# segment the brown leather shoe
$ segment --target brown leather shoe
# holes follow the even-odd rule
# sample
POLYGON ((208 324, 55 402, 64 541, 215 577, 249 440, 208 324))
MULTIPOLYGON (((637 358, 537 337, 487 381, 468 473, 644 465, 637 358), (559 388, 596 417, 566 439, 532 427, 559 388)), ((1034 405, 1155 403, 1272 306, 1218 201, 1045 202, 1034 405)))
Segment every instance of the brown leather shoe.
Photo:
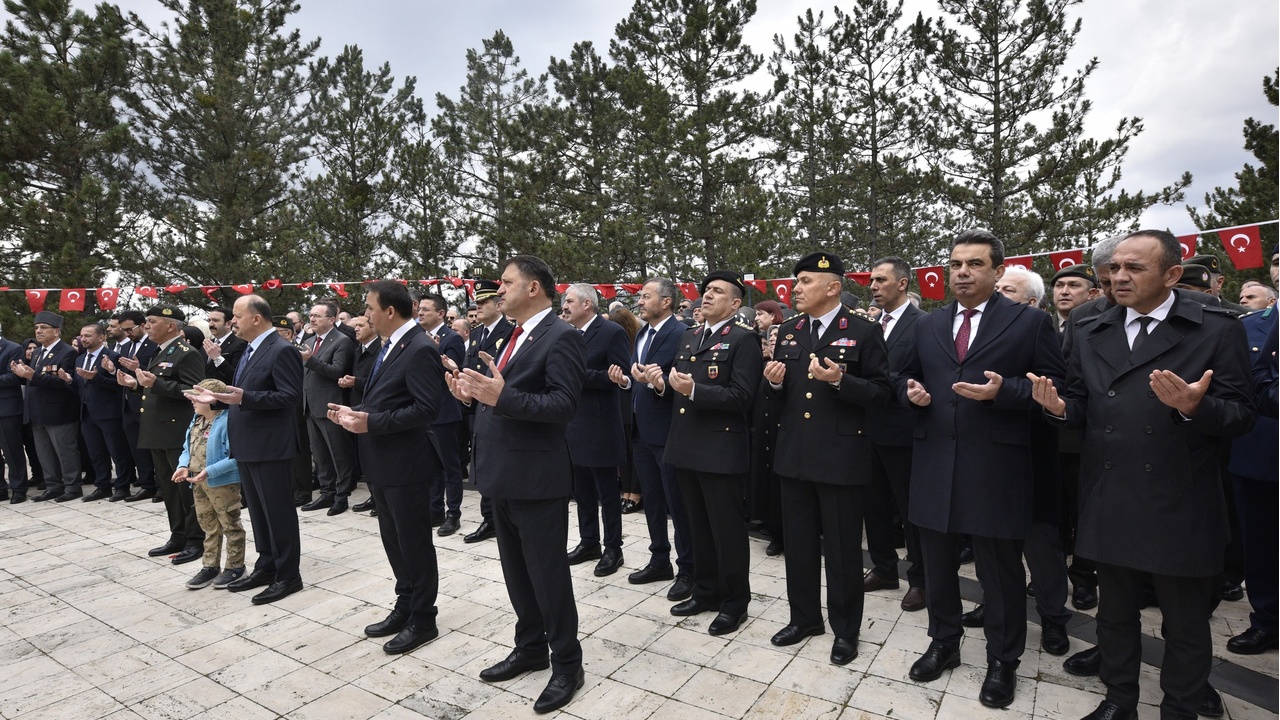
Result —
POLYGON ((864 575, 864 592, 871 592, 886 589, 897 589, 899 586, 899 581, 897 577, 887 577, 882 575, 873 568, 864 575))
POLYGON ((918 587, 911 587, 901 601, 901 609, 908 612, 915 612, 925 609, 926 605, 925 596, 922 588, 918 587))

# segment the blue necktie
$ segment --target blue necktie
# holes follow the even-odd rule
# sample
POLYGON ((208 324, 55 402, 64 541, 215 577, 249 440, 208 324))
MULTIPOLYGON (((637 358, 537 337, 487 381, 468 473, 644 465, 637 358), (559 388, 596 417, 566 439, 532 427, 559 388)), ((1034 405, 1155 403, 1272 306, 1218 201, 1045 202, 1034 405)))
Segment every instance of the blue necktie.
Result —
POLYGON ((369 379, 372 380, 377 374, 383 363, 384 359, 390 353, 391 345, 388 341, 388 344, 384 351, 379 353, 372 368, 369 379))
POLYGON ((233 385, 239 388, 239 383, 243 372, 247 365, 254 350, 253 346, 249 344, 246 348, 242 356, 233 379, 233 385))
POLYGON ((639 364, 644 364, 651 339, 654 333, 654 330, 652 326, 647 326, 638 355, 638 360, 639 364))

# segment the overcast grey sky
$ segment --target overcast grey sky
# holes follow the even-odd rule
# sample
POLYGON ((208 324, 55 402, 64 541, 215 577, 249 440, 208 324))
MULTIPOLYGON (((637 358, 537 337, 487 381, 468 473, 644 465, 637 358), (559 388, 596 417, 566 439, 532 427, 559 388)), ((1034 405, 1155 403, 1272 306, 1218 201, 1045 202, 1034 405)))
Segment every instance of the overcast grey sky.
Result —
MULTIPOLYGON (((1243 119, 1253 117, 1275 123, 1278 115, 1262 96, 1261 79, 1276 68, 1280 51, 1280 8, 1263 0, 1088 0, 1071 11, 1084 21, 1071 67, 1076 69, 1095 56, 1100 63, 1085 92, 1094 105, 1088 129, 1094 137, 1108 137, 1121 117, 1142 117, 1146 131, 1131 144, 1122 185, 1130 191, 1157 189, 1172 182, 1186 169, 1194 174, 1187 201, 1197 206, 1214 186, 1234 186, 1234 175, 1250 157, 1243 149, 1243 119)), ((632 4, 626 0, 557 0, 549 3, 512 0, 303 0, 295 20, 304 38, 322 38, 321 54, 337 55, 345 44, 359 44, 370 67, 388 61, 397 77, 413 74, 430 113, 438 91, 455 97, 465 77, 465 52, 501 28, 509 35, 526 68, 543 73, 551 56, 566 57, 574 43, 591 39, 604 54, 616 23, 626 16, 632 4)), ((758 0, 758 12, 748 29, 748 41, 757 53, 770 54, 774 34, 792 36, 796 16, 806 8, 829 9, 832 5, 804 0, 758 0)), ((1166 227, 1179 234, 1195 230, 1183 207, 1155 208, 1143 216, 1144 227, 1166 227)), ((120 0, 121 8, 138 12, 148 23, 163 17, 155 0, 120 0)), ((907 0, 905 15, 938 15, 937 4, 928 0, 907 0)))

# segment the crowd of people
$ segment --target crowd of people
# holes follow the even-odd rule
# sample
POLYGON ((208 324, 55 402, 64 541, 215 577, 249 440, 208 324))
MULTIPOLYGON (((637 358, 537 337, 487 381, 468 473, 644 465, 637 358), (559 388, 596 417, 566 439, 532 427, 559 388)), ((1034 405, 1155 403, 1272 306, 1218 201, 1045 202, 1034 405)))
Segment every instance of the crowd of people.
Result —
POLYGON ((298 512, 366 512, 375 517, 395 582, 395 608, 364 631, 393 654, 412 651, 438 637, 436 539, 461 532, 464 477, 481 495, 481 516, 464 543, 495 539, 516 625, 512 653, 479 674, 491 683, 550 668, 552 676, 533 708, 545 713, 567 704, 584 682, 571 566, 592 561, 599 578, 623 568, 622 514, 644 512, 649 543, 626 582, 661 586, 675 616, 711 615, 710 635, 735 633, 751 609, 750 535, 763 535, 768 556, 783 555, 790 620, 771 640, 786 647, 832 631, 831 662, 843 666, 857 657, 865 593, 900 589, 903 611, 927 611, 929 642, 908 675, 927 684, 959 665, 963 627, 983 628, 988 663, 978 700, 997 709, 1013 702, 1028 627, 1026 595, 1034 596, 1044 652, 1067 656, 1069 609, 1097 609, 1097 645, 1064 660, 1068 673, 1100 676, 1107 697, 1087 719, 1136 718, 1142 608, 1156 605, 1163 615, 1162 718, 1222 715, 1221 699, 1207 682, 1213 655, 1208 622, 1219 601, 1249 599, 1251 626, 1228 642, 1228 651, 1252 655, 1277 648, 1276 284, 1280 254, 1271 253, 1271 284, 1245 283, 1237 305, 1221 297, 1224 277, 1214 255, 1182 262, 1177 239, 1163 231, 1142 231, 1096 244, 1090 263, 1062 268, 1049 280, 1005 262, 1002 241, 984 230, 956 236, 948 265, 953 301, 927 313, 910 289, 912 269, 896 256, 873 263, 868 308, 845 289, 842 258, 820 250, 797 260, 791 308, 767 299, 750 308, 743 277, 730 269, 708 272, 691 304, 669 278, 649 278, 631 305, 615 301, 604 313, 593 285, 572 284, 557 298, 551 267, 531 255, 504 260, 497 280, 476 280, 473 302, 459 318, 440 294, 414 295, 399 281, 366 284, 363 312, 347 313, 334 298, 280 316, 257 294, 189 319, 183 308, 163 303, 82 325, 72 340, 56 312, 35 315, 35 337, 21 344, 0 337, 0 443, 9 502, 164 502, 169 534, 149 555, 202 564, 186 587, 255 592, 252 603, 270 603, 302 590, 298 512), (974 561, 984 601, 962 613, 959 567, 974 561), (247 508, 258 558, 247 569, 241 508, 247 508), (568 500, 576 502, 576 539, 571 536, 568 500), (370 498, 348 506, 360 481, 370 498), (863 572, 863 533, 872 567, 863 572))

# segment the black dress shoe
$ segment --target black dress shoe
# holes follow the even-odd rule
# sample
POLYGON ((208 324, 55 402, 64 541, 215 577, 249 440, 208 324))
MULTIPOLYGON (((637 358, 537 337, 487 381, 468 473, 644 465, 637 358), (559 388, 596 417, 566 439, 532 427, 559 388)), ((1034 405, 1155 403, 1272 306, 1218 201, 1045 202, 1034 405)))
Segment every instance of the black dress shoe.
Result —
POLYGON ((82 502, 90 502, 110 498, 112 494, 109 488, 95 488, 94 491, 82 497, 82 502))
POLYGON ((366 512, 374 509, 375 505, 372 496, 364 501, 355 505, 351 506, 351 510, 355 512, 366 512))
POLYGON ((334 498, 331 496, 322 495, 320 497, 312 501, 301 506, 301 510, 307 512, 330 508, 334 505, 334 498))
POLYGON ((154 504, 163 502, 163 497, 159 496, 160 495, 156 495, 150 498, 150 502, 154 504))
POLYGON ((333 501, 327 512, 327 516, 335 516, 343 513, 347 511, 349 506, 347 500, 343 498, 338 498, 333 501))
POLYGON ((1227 645, 1227 650, 1235 654, 1248 655, 1260 654, 1271 649, 1277 649, 1280 640, 1280 636, 1275 632, 1271 632, 1255 627, 1251 627, 1243 633, 1229 639, 1227 645))
POLYGON ((1244 599, 1244 591, 1240 584, 1230 581, 1223 581, 1220 590, 1220 596, 1223 601, 1238 601, 1244 599))
POLYGON ((312 502, 312 493, 308 492, 296 491, 293 494, 293 500, 295 507, 301 507, 312 502))
POLYGON ((409 615, 397 609, 393 609, 385 619, 377 623, 371 624, 364 628, 364 633, 367 637, 374 638, 390 636, 399 633, 407 624, 409 619, 409 615))
POLYGON ((464 537, 464 542, 469 544, 479 542, 488 539, 494 538, 496 534, 493 524, 490 520, 484 519, 476 530, 464 537))
POLYGON ((1137 720, 1137 716, 1136 712, 1123 709, 1114 703, 1108 701, 1104 701, 1092 712, 1081 720, 1137 720))
POLYGON ((551 666, 547 657, 526 657, 517 650, 510 653, 507 658, 483 670, 479 674, 480 679, 487 682, 500 682, 513 679, 527 672, 543 670, 551 666))
POLYGON ((690 616, 715 610, 715 607, 702 603, 692 598, 671 606, 670 611, 673 616, 690 616))
POLYGON ((899 589, 899 579, 895 576, 891 578, 882 575, 873 568, 865 574, 863 582, 863 588, 864 592, 871 592, 884 589, 899 589))
POLYGON ((909 672, 909 676, 913 681, 926 682, 938 679, 945 670, 958 667, 960 663, 960 653, 958 647, 951 647, 937 641, 933 641, 925 652, 912 666, 909 672))
POLYGON ((667 599, 674 602, 684 601, 692 596, 692 583, 691 578, 683 574, 677 574, 675 581, 667 593, 667 599))
POLYGON ((979 694, 979 701, 985 706, 993 708, 1004 708, 1011 704, 1014 699, 1017 680, 1016 670, 1017 664, 998 660, 989 660, 988 669, 979 694))
POLYGON ((858 654, 856 638, 851 640, 846 638, 835 638, 830 656, 830 661, 834 664, 843 666, 846 665, 856 658, 858 654))
POLYGON ((584 671, 580 666, 574 673, 553 673, 547 685, 534 704, 534 711, 540 714, 548 713, 563 707, 571 701, 578 689, 582 688, 584 684, 584 671))
POLYGON ((959 564, 968 564, 974 562, 974 552, 971 546, 965 545, 959 552, 959 564))
POLYGON ((642 501, 637 501, 629 499, 624 499, 622 502, 622 506, 621 510, 622 514, 632 514, 643 510, 643 506, 642 501))
POLYGON ((183 564, 197 560, 201 558, 203 554, 203 548, 199 545, 186 545, 171 561, 172 564, 178 565, 183 564))
POLYGON ((46 490, 33 498, 32 498, 34 502, 42 502, 50 500, 55 500, 62 495, 62 491, 46 490))
POLYGON ((109 502, 113 503, 127 500, 128 494, 126 491, 121 490, 117 490, 110 495, 109 502))
POLYGON ((904 596, 900 604, 901 609, 908 612, 915 612, 926 608, 926 602, 924 592, 922 588, 912 586, 904 596))
POLYGON ((770 541, 765 551, 767 556, 774 557, 781 555, 784 551, 784 545, 781 539, 774 538, 770 541))
POLYGON ((444 521, 437 530, 437 535, 441 537, 445 537, 453 535, 459 530, 460 526, 459 518, 451 515, 447 515, 444 521))
POLYGON ((748 617, 745 612, 737 615, 721 612, 715 618, 708 627, 708 633, 713 636, 719 636, 734 632, 738 630, 748 617))
POLYGON ((373 517, 374 518, 378 517, 378 512, 375 508, 369 512, 369 517, 373 517))
POLYGON ((1070 650, 1070 644, 1065 625, 1042 618, 1041 625, 1042 636, 1041 641, 1041 646, 1044 651, 1054 656, 1063 656, 1070 650))
POLYGON ((155 497, 157 491, 154 489, 142 488, 135 493, 126 497, 125 502, 131 503, 149 499, 155 497))
POLYGON ((439 634, 437 626, 433 622, 430 626, 421 627, 411 624, 406 625, 395 637, 384 645, 385 653, 395 655, 409 652, 437 638, 439 634))
POLYGON ((58 503, 63 503, 83 498, 83 494, 78 491, 67 491, 53 500, 58 503))
POLYGON ((1074 654, 1063 662, 1063 669, 1070 674, 1082 677, 1093 677, 1099 675, 1101 662, 1100 652, 1096 646, 1074 654))
POLYGON ((821 625, 807 627, 803 627, 793 624, 789 624, 772 636, 770 641, 773 645, 781 647, 794 645, 802 641, 808 637, 822 635, 825 631, 825 627, 821 625))
POLYGON ((183 542, 175 540, 171 540, 164 545, 148 550, 148 556, 155 557, 173 554, 177 553, 183 550, 185 546, 183 542))
POLYGON ((303 584, 301 578, 299 577, 291 580, 274 582, 269 585, 266 590, 256 595, 252 599, 252 603, 256 605, 268 604, 282 599, 303 589, 303 584))
POLYGON ((1033 586, 1031 582, 1028 582, 1026 589, 1026 596, 1031 598, 1035 598, 1035 591, 1033 586))
POLYGON ((602 552, 601 547, 597 544, 593 545, 582 543, 567 553, 568 565, 576 565, 593 560, 599 560, 602 556, 602 552))
POLYGON ((275 579, 275 573, 256 569, 228 585, 227 589, 232 592, 240 592, 261 587, 268 586, 274 583, 275 579))
POLYGON ((672 580, 675 576, 673 568, 670 564, 655 565, 652 561, 643 568, 630 574, 627 581, 631 584, 644 584, 661 581, 667 581, 672 580))
POLYGON ((1214 718, 1221 718, 1225 713, 1222 697, 1215 688, 1206 682, 1201 700, 1196 711, 1198 716, 1214 718))
POLYGON ((611 575, 617 571, 623 564, 623 552, 619 549, 613 549, 611 548, 604 551, 594 570, 593 574, 597 577, 603 577, 611 575))
POLYGON ((1098 603, 1098 597, 1095 589, 1085 586, 1077 586, 1073 589, 1072 598, 1072 604, 1075 609, 1080 610, 1088 610, 1097 607, 1098 603))
POLYGON ((972 628, 980 628, 984 626, 985 618, 985 604, 980 604, 972 610, 962 614, 961 619, 962 626, 972 628))
POLYGON ((9 499, 9 504, 19 504, 26 501, 28 499, 26 493, 13 492, 9 499))

